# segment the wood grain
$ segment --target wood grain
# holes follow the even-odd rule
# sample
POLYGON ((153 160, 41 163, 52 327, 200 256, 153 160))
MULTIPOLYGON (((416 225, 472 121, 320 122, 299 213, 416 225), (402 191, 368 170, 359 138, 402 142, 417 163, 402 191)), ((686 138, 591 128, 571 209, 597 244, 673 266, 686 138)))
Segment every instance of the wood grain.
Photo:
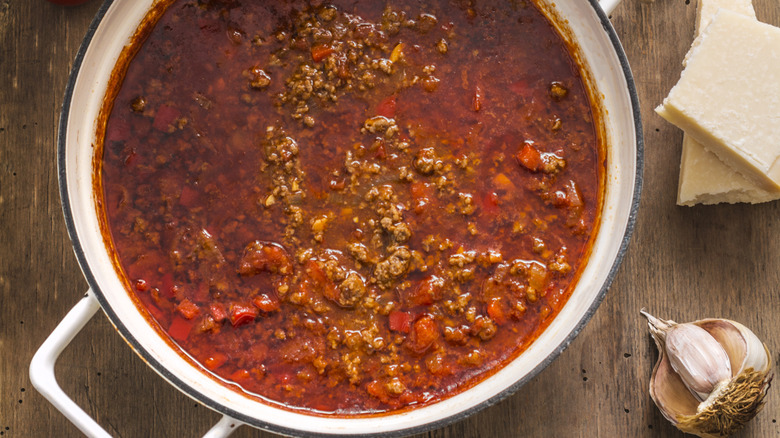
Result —
MULTIPOLYGON (((593 436, 614 437, 682 437, 660 415, 645 391, 657 354, 638 311, 644 306, 658 315, 681 321, 709 317, 726 317, 745 323, 767 342, 776 363, 780 362, 780 268, 780 203, 683 208, 675 206, 682 133, 652 112, 679 77, 682 59, 692 39, 696 0, 657 0, 653 3, 625 0, 611 17, 632 65, 642 106, 646 145, 643 197, 636 228, 627 256, 605 301, 582 333, 555 362, 512 397, 465 420, 420 436, 435 437, 593 436)), ((31 387, 27 371, 32 354, 87 289, 65 231, 57 188, 55 148, 57 121, 68 73, 80 43, 99 5, 97 0, 76 8, 57 7, 41 0, 0 1, 0 435, 27 437, 80 436, 77 430, 31 387)), ((203 433, 220 417, 176 391, 142 362, 120 338, 103 315, 93 318, 63 354, 56 369, 65 390, 114 436, 195 436, 203 433)), ((764 411, 738 437, 780 437, 780 394, 773 388, 764 411)), ((780 4, 775 0, 754 0, 759 20, 780 26, 780 4)), ((234 435, 240 437, 273 435, 245 427, 234 435)))

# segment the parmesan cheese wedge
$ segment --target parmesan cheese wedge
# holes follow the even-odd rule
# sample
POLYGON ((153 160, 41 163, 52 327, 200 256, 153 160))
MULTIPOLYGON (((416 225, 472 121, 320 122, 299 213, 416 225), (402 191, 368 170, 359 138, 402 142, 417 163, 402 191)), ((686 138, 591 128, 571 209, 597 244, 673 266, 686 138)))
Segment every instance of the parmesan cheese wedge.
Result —
MULTIPOLYGON (((758 185, 747 179, 717 158, 714 154, 706 150, 702 144, 685 134, 683 140, 677 201, 678 205, 691 206, 697 204, 708 204, 745 202, 750 203, 766 202, 780 198, 780 194, 765 191, 758 185)), ((755 12, 751 0, 699 0, 697 6, 696 34, 697 38, 710 22, 712 18, 719 9, 726 9, 755 19, 755 12)), ((688 56, 682 64, 686 65, 688 56)))
POLYGON ((719 9, 724 9, 756 19, 755 11, 751 0, 699 0, 697 6, 696 29, 695 35, 698 37, 709 24, 719 9))
POLYGON ((780 198, 780 82, 780 29, 737 13, 721 9, 712 18, 710 23, 695 42, 680 80, 656 111, 667 120, 681 128, 691 137, 759 188, 780 198))

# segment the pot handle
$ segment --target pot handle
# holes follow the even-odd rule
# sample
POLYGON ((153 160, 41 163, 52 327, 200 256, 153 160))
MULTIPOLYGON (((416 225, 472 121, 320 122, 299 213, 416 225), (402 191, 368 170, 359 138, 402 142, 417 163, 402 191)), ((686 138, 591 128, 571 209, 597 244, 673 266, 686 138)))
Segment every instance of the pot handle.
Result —
MULTIPOLYGON (((68 313, 44 342, 32 358, 29 369, 31 382, 38 392, 53 404, 55 408, 65 415, 81 432, 90 437, 111 438, 109 434, 70 398, 58 385, 54 371, 55 364, 60 354, 101 307, 90 288, 85 295, 68 313)), ((221 420, 207 432, 204 438, 214 438, 227 437, 243 423, 224 415, 221 420)))
POLYGON ((599 3, 601 7, 607 15, 611 14, 621 1, 622 0, 599 0, 599 3))
POLYGON ((81 432, 90 437, 110 438, 110 435, 85 412, 61 389, 56 380, 54 369, 55 364, 60 354, 98 310, 100 306, 92 291, 90 289, 83 298, 71 309, 41 346, 35 354, 30 364, 30 379, 36 390, 48 400, 74 424, 81 432))
POLYGON ((226 437, 232 434, 239 426, 243 425, 243 423, 227 415, 223 415, 223 416, 202 438, 221 438, 226 437))

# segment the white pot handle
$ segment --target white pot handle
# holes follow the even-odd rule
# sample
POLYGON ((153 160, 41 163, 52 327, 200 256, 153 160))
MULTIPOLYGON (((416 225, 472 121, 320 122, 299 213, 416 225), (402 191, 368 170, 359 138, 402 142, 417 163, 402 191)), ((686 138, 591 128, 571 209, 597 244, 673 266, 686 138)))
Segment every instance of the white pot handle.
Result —
POLYGON ((600 5, 604 11, 607 15, 611 14, 621 1, 622 0, 599 0, 600 5))
MULTIPOLYGON (((37 351, 30 364, 30 378, 33 386, 77 427, 82 432, 89 437, 111 438, 111 436, 72 400, 58 385, 54 371, 55 364, 62 351, 100 308, 99 303, 90 289, 83 298, 71 309, 37 351)), ((227 437, 243 423, 224 415, 221 420, 203 437, 214 438, 227 437)))

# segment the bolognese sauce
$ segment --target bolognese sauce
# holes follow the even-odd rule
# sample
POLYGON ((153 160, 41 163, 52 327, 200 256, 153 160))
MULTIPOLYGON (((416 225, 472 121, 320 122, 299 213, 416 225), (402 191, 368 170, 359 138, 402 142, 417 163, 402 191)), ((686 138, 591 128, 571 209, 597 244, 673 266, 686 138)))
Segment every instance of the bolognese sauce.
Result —
POLYGON ((565 304, 585 262, 600 210, 604 158, 592 104, 581 71, 564 39, 535 4, 526 0, 251 1, 171 1, 153 28, 139 41, 109 104, 100 172, 105 219, 118 266, 137 302, 183 351, 224 382, 262 399, 294 409, 349 415, 383 412, 427 404, 460 392, 485 378, 522 352, 565 304))

